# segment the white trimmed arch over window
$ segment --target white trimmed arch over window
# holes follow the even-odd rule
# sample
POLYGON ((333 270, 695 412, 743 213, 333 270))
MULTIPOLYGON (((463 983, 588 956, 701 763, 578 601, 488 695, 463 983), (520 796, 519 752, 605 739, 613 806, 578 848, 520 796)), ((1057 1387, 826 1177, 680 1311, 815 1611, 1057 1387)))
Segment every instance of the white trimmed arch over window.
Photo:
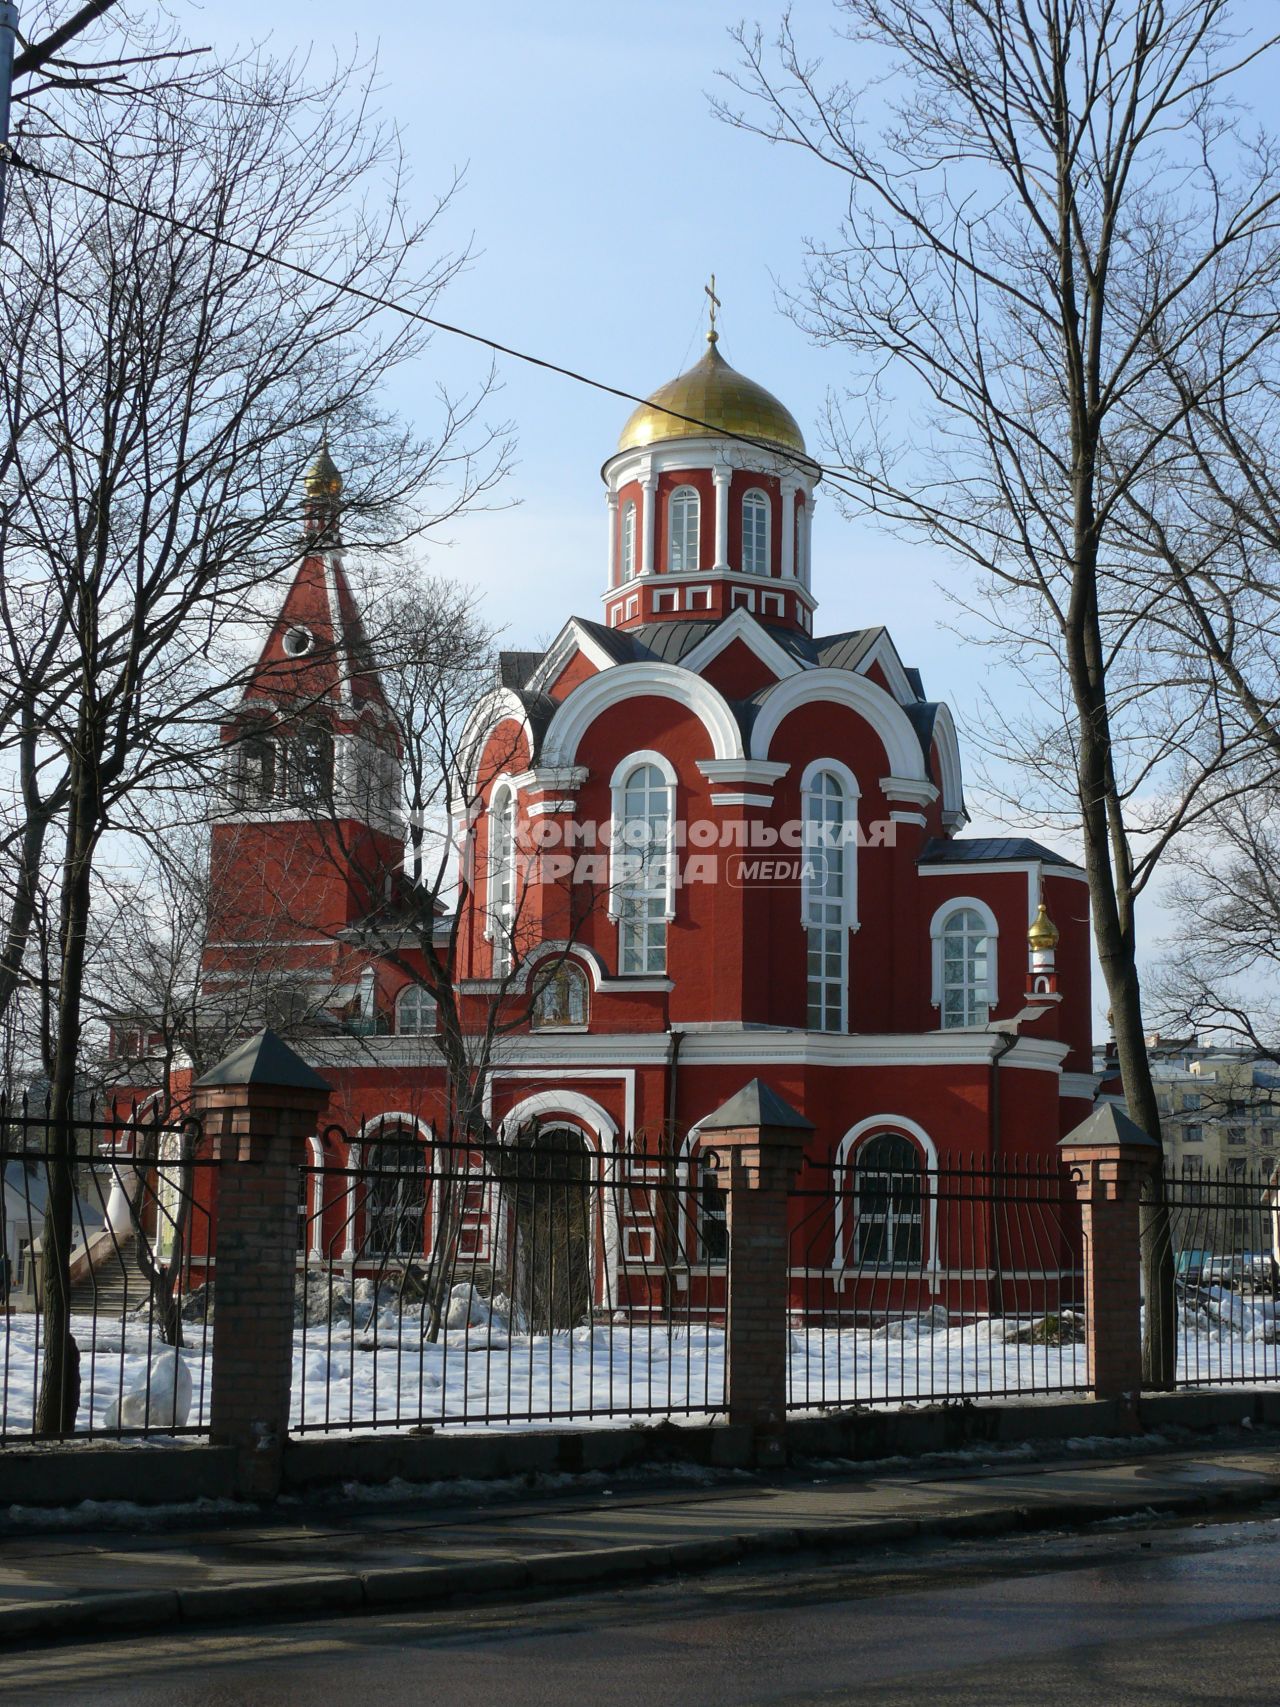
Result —
POLYGON ((611 779, 613 812, 609 910, 619 927, 618 971, 623 975, 662 973, 666 970, 668 924, 674 916, 675 866, 673 843, 676 784, 675 770, 663 755, 647 750, 631 754, 619 764, 611 779))
POLYGON ((623 505, 620 524, 621 532, 621 577, 624 582, 634 578, 637 570, 637 527, 636 504, 632 499, 623 505))
POLYGON ((742 570, 747 573, 766 577, 770 572, 769 550, 770 536, 770 503, 767 494, 759 488, 752 488, 745 493, 742 503, 742 570))
POLYGON ((836 1154, 835 1242, 834 1263, 837 1270, 885 1268, 926 1272, 935 1288, 938 1268, 937 1191, 938 1156, 934 1143, 921 1126, 904 1116, 873 1115, 857 1123, 840 1142, 836 1154))
POLYGON ((696 487, 685 485, 676 488, 671 495, 668 506, 668 569, 675 572, 696 570, 699 565, 699 541, 700 499, 696 487))
POLYGON ((849 769, 837 760, 821 759, 807 767, 802 778, 802 805, 804 836, 801 895, 802 921, 806 934, 807 976, 807 1029, 843 1033, 848 1022, 849 932, 857 924, 855 847, 859 786, 849 769))
POLYGON ((588 983, 585 971, 572 961, 563 961, 542 983, 535 996, 531 1019, 534 1029, 543 1030, 586 1028, 588 1016, 588 983))
POLYGON ((934 914, 930 926, 932 959, 932 1002, 939 1010, 942 1029, 971 1029, 985 1026, 997 1001, 997 953, 998 923, 989 905, 973 897, 957 897, 943 903, 934 914))

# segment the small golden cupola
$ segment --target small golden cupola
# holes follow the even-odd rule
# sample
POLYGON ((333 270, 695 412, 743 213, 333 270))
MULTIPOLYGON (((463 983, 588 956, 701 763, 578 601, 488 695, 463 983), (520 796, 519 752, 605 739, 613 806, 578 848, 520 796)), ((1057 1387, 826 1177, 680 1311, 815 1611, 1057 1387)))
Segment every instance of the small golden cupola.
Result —
POLYGON ((327 434, 304 476, 306 527, 309 533, 327 532, 336 534, 344 482, 341 473, 329 453, 327 434))
POLYGON ((609 512, 609 561, 604 606, 608 626, 629 628, 678 620, 706 624, 739 612, 780 628, 812 633, 813 598, 810 588, 810 543, 814 496, 822 471, 809 455, 796 417, 771 391, 733 368, 722 354, 715 319, 720 303, 713 278, 707 289, 711 312, 705 353, 691 368, 658 388, 630 413, 615 451, 602 466, 609 512))
POLYGON ((1028 931, 1028 944, 1033 954, 1039 952, 1055 950, 1060 940, 1060 933, 1050 917, 1045 903, 1041 901, 1034 919, 1028 931))
POLYGON ((1042 899, 1028 931, 1029 961, 1027 985, 1027 996, 1032 1001, 1046 1002, 1058 1000, 1058 989, 1055 952, 1060 938, 1058 929, 1050 917, 1046 906, 1042 899))

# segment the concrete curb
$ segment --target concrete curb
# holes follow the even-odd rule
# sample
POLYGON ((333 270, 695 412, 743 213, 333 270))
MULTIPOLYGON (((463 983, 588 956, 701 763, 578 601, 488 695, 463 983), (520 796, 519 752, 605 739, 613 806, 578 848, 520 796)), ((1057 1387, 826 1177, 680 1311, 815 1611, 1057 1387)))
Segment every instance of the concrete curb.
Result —
POLYGON ((503 1557, 452 1566, 375 1567, 363 1572, 306 1573, 249 1584, 209 1584, 165 1590, 124 1591, 0 1606, 0 1645, 35 1640, 89 1640, 125 1632, 134 1635, 190 1624, 256 1622, 414 1608, 428 1611, 455 1602, 477 1605, 516 1595, 534 1599, 666 1574, 697 1574, 746 1561, 818 1552, 829 1557, 923 1537, 962 1539, 1050 1529, 1080 1529, 1099 1522, 1153 1514, 1168 1516, 1246 1508, 1280 1496, 1280 1476, 1260 1477, 1252 1484, 1179 1490, 1153 1490, 1121 1500, 1086 1504, 1063 1498, 919 1518, 843 1519, 835 1523, 764 1529, 669 1544, 643 1544, 503 1557))

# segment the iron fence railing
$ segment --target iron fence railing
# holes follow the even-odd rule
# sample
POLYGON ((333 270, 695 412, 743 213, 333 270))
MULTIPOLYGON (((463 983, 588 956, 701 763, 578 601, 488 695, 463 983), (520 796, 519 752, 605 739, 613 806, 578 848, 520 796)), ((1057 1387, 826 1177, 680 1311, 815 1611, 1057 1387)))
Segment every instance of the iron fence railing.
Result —
POLYGON ((856 1150, 853 1159, 807 1166, 791 1196, 792 1313, 788 1405, 793 1410, 1036 1394, 1082 1389, 1087 1381, 1086 1319, 1081 1254, 1081 1219, 1076 1193, 1055 1157, 1013 1157, 926 1169, 909 1146, 873 1143, 856 1150))
POLYGON ((1196 1167, 1166 1174, 1160 1186, 1148 1184, 1144 1194, 1149 1206, 1162 1191, 1167 1213, 1163 1218, 1148 1218, 1151 1238, 1160 1250, 1171 1249, 1176 1308, 1177 1384, 1183 1387, 1253 1385, 1280 1380, 1280 1275, 1275 1260, 1280 1192, 1279 1175, 1230 1160, 1222 1167, 1196 1167))
POLYGON ((552 1129, 527 1142, 450 1147, 395 1135, 343 1145, 344 1166, 312 1163, 301 1176, 305 1230, 296 1312, 292 1427, 299 1432, 388 1428, 503 1425, 715 1414, 724 1407, 724 1224, 710 1186, 670 1157, 589 1147, 576 1131, 552 1129))
POLYGON ((53 1122, 44 1108, 0 1103, 0 1445, 51 1433, 105 1436, 200 1433, 207 1428, 212 1350, 205 1275, 211 1246, 212 1165, 198 1155, 200 1135, 196 1121, 162 1119, 154 1104, 120 1112, 90 1108, 69 1123, 53 1122), (69 1319, 69 1333, 55 1336, 46 1288, 45 1246, 58 1227, 47 1220, 51 1183, 59 1179, 70 1187, 70 1238, 65 1261, 50 1266, 69 1319), (75 1398, 71 1431, 38 1425, 42 1383, 49 1360, 55 1358, 75 1398))

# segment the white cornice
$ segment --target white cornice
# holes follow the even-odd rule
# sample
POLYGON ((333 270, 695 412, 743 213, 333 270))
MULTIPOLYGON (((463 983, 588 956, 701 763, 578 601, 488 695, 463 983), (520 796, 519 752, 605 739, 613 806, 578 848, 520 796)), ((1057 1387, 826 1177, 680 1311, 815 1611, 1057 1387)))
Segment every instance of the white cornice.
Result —
POLYGON ((916 778, 896 776, 887 776, 880 779, 880 786, 887 799, 905 801, 925 808, 938 798, 938 790, 931 782, 916 778))
POLYGON ((727 760, 695 760, 697 770, 711 783, 729 785, 734 784, 772 786, 790 771, 790 762, 780 761, 754 760, 744 758, 727 760))
MULTIPOLYGON (((602 603, 612 603, 634 592, 644 584, 657 591, 710 584, 719 581, 745 588, 792 595, 812 613, 816 608, 817 600, 799 580, 749 574, 744 571, 722 568, 676 571, 656 569, 643 571, 624 583, 607 589, 600 595, 602 603)), ((700 611, 682 611, 681 615, 691 620, 707 620, 707 614, 700 611)), ((803 665, 804 670, 814 666, 803 665)))

